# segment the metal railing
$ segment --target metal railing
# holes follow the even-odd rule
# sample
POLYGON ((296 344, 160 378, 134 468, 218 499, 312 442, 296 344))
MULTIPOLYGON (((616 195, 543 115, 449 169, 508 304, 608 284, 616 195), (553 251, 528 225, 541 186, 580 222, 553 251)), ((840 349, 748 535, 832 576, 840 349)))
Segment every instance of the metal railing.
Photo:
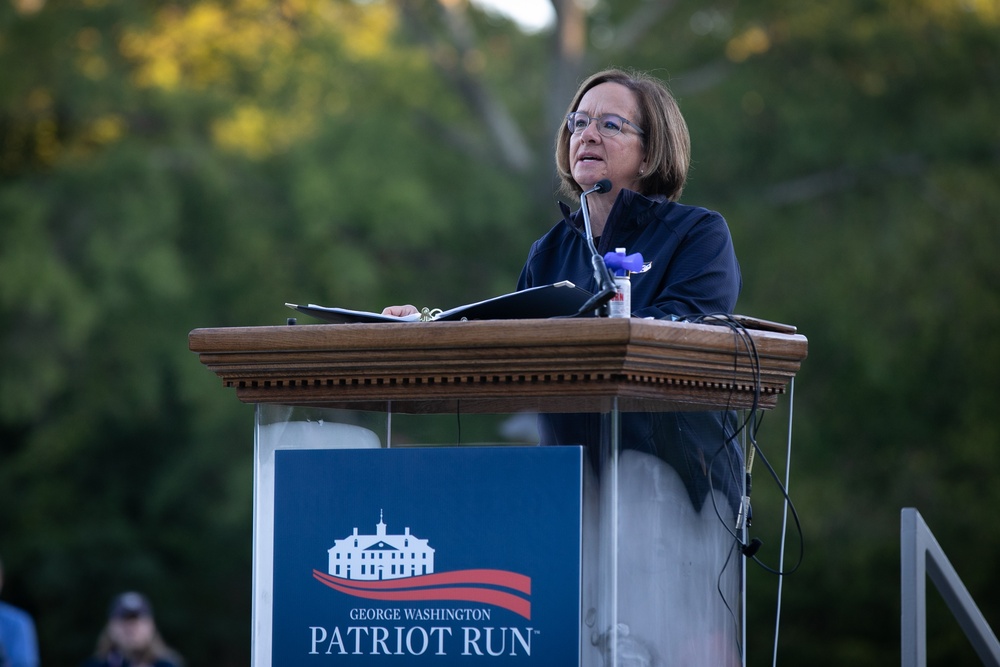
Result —
POLYGON ((983 664, 988 667, 1000 667, 1000 643, 932 533, 917 510, 913 508, 903 508, 901 516, 901 633, 902 667, 927 667, 926 637, 926 583, 928 576, 941 595, 983 664))

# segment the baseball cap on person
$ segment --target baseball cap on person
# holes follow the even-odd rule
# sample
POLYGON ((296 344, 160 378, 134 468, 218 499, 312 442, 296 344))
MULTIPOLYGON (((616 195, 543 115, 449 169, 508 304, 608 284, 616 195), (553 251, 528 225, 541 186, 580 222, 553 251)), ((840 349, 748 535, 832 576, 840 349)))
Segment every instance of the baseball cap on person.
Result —
POLYGON ((152 612, 151 607, 147 599, 141 594, 137 592, 132 591, 123 593, 116 597, 112 603, 110 610, 109 617, 113 619, 120 619, 144 617, 152 617, 152 612))

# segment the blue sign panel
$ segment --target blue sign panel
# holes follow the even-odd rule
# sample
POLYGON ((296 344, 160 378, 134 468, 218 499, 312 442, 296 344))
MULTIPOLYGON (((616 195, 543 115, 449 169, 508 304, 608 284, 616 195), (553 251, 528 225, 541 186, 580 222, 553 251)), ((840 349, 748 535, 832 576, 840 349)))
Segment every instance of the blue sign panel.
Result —
POLYGON ((577 447, 449 447, 431 448, 327 450, 279 450, 275 452, 272 664, 279 667, 342 665, 378 666, 467 665, 577 667, 579 663, 582 450, 577 447))

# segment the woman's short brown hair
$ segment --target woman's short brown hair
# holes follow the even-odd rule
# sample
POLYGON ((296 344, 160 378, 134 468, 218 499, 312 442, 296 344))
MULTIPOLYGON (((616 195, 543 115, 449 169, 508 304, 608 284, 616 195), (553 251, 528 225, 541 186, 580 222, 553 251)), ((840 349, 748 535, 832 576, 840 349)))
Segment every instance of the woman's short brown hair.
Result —
MULTIPOLYGON (((690 160, 690 138, 687 126, 675 98, 663 82, 644 73, 610 69, 593 74, 581 84, 566 112, 575 112, 585 93, 599 84, 610 82, 621 84, 631 90, 636 96, 639 118, 631 120, 644 130, 641 139, 648 167, 639 183, 640 193, 645 195, 662 194, 672 201, 678 200, 685 186, 690 160)), ((569 162, 569 142, 571 134, 563 121, 557 135, 555 153, 556 165, 561 181, 561 193, 571 197, 578 197, 583 191, 572 177, 569 162)))

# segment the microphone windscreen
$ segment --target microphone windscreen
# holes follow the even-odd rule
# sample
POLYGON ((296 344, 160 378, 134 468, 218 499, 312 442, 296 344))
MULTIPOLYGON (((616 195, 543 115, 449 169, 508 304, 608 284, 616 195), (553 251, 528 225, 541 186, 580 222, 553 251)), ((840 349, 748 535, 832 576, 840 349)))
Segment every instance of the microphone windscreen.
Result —
POLYGON ((602 179, 595 184, 595 191, 598 193, 605 193, 610 191, 612 187, 612 182, 608 179, 602 179))

